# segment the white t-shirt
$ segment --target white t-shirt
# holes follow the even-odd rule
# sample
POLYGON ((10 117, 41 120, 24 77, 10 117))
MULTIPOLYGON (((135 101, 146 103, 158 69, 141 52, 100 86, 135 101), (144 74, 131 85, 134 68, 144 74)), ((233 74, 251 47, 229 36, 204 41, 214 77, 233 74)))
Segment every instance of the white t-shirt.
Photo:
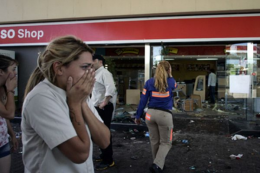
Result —
POLYGON ((95 75, 96 80, 94 86, 92 93, 91 101, 93 102, 94 106, 98 106, 104 101, 106 96, 111 96, 110 102, 113 104, 114 108, 112 119, 113 119, 114 114, 116 105, 117 93, 113 78, 112 74, 106 69, 102 66, 96 70, 95 75))
POLYGON ((208 86, 216 86, 216 75, 215 74, 211 72, 209 75, 208 82, 208 86))
POLYGON ((112 97, 116 97, 116 93, 117 94, 113 78, 112 74, 106 69, 102 66, 96 70, 95 75, 96 80, 94 86, 91 99, 93 102, 94 106, 97 106, 101 104, 104 100, 106 96, 111 96, 112 98, 111 100, 114 98, 112 97))
MULTIPOLYGON (((52 84, 46 79, 34 87, 34 88, 27 96, 24 102, 22 114, 22 121, 21 125, 22 131, 23 153, 23 160, 25 168, 25 173, 59 173, 94 173, 93 163, 92 159, 93 147, 92 141, 90 138, 90 150, 88 159, 83 164, 76 164, 69 160, 57 147, 60 144, 77 135, 75 130, 71 122, 69 114, 69 109, 66 100, 66 92, 52 84)), ((99 120, 102 121, 93 105, 87 100, 90 108, 99 120)), ((87 131, 91 139, 91 136, 88 126, 86 124, 87 131)))

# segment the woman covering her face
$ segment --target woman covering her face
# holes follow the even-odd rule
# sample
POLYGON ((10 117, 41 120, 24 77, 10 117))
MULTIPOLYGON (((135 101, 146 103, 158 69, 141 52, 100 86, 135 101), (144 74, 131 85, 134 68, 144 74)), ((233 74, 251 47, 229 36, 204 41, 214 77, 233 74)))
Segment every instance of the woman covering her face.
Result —
POLYGON ((9 57, 2 55, 0 55, 0 163, 1 173, 9 173, 10 171, 11 162, 10 147, 8 138, 8 134, 9 134, 13 143, 14 149, 16 150, 18 146, 18 141, 17 143, 16 137, 10 124, 9 120, 14 118, 15 113, 15 109, 14 90, 17 86, 17 82, 16 71, 17 61, 9 57))
POLYGON ((32 74, 27 84, 22 114, 22 121, 21 125, 22 129, 23 157, 25 172, 29 172, 33 173, 38 172, 86 173, 93 173, 92 148, 92 141, 102 148, 106 148, 109 145, 110 133, 108 129, 103 123, 91 102, 89 102, 89 96, 92 90, 95 80, 95 73, 92 67, 93 62, 92 57, 93 51, 90 47, 80 40, 71 36, 67 36, 55 39, 49 43, 44 52, 39 55, 38 60, 38 65, 32 74))

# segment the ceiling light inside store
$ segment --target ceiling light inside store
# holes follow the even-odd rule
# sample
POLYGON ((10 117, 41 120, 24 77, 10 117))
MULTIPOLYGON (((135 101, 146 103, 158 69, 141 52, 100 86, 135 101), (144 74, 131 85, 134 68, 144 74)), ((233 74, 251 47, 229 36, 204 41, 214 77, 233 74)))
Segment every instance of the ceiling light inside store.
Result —
POLYGON ((211 60, 218 60, 218 58, 199 58, 196 60, 204 60, 202 61, 211 60))
POLYGON ((166 60, 175 60, 173 59, 167 58, 169 59, 163 59, 166 60))

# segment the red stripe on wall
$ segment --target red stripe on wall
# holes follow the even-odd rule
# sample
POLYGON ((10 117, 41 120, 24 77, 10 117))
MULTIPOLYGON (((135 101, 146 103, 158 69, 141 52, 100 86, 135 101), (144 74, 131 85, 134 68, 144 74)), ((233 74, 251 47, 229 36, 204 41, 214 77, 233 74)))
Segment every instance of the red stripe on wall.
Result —
POLYGON ((52 39, 58 36, 69 35, 74 35, 87 42, 96 41, 107 41, 130 40, 141 40, 164 39, 193 39, 197 38, 201 39, 206 38, 232 38, 255 37, 260 37, 260 16, 241 16, 236 17, 217 17, 213 18, 211 17, 207 18, 161 19, 149 20, 127 21, 121 21, 93 23, 85 22, 87 23, 80 23, 62 24, 52 23, 41 25, 35 25, 21 26, 17 25, 9 26, 0 25, 0 44, 38 43, 48 42, 52 39), (36 32, 38 35, 34 36, 36 32))

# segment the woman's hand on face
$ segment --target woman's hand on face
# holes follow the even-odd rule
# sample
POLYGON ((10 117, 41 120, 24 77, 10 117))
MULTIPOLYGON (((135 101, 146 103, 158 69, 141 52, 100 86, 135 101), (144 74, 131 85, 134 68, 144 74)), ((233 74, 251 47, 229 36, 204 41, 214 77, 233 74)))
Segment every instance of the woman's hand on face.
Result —
POLYGON ((16 75, 12 75, 10 72, 9 74, 5 84, 7 91, 7 92, 12 91, 17 87, 17 76, 16 75))
POLYGON ((67 87, 66 92, 67 90, 67 95, 69 103, 81 103, 81 102, 86 100, 87 96, 89 96, 89 94, 91 94, 95 81, 95 71, 92 69, 88 70, 87 70, 81 78, 74 84, 73 85, 73 81, 72 77, 69 77, 67 81, 67 87))

